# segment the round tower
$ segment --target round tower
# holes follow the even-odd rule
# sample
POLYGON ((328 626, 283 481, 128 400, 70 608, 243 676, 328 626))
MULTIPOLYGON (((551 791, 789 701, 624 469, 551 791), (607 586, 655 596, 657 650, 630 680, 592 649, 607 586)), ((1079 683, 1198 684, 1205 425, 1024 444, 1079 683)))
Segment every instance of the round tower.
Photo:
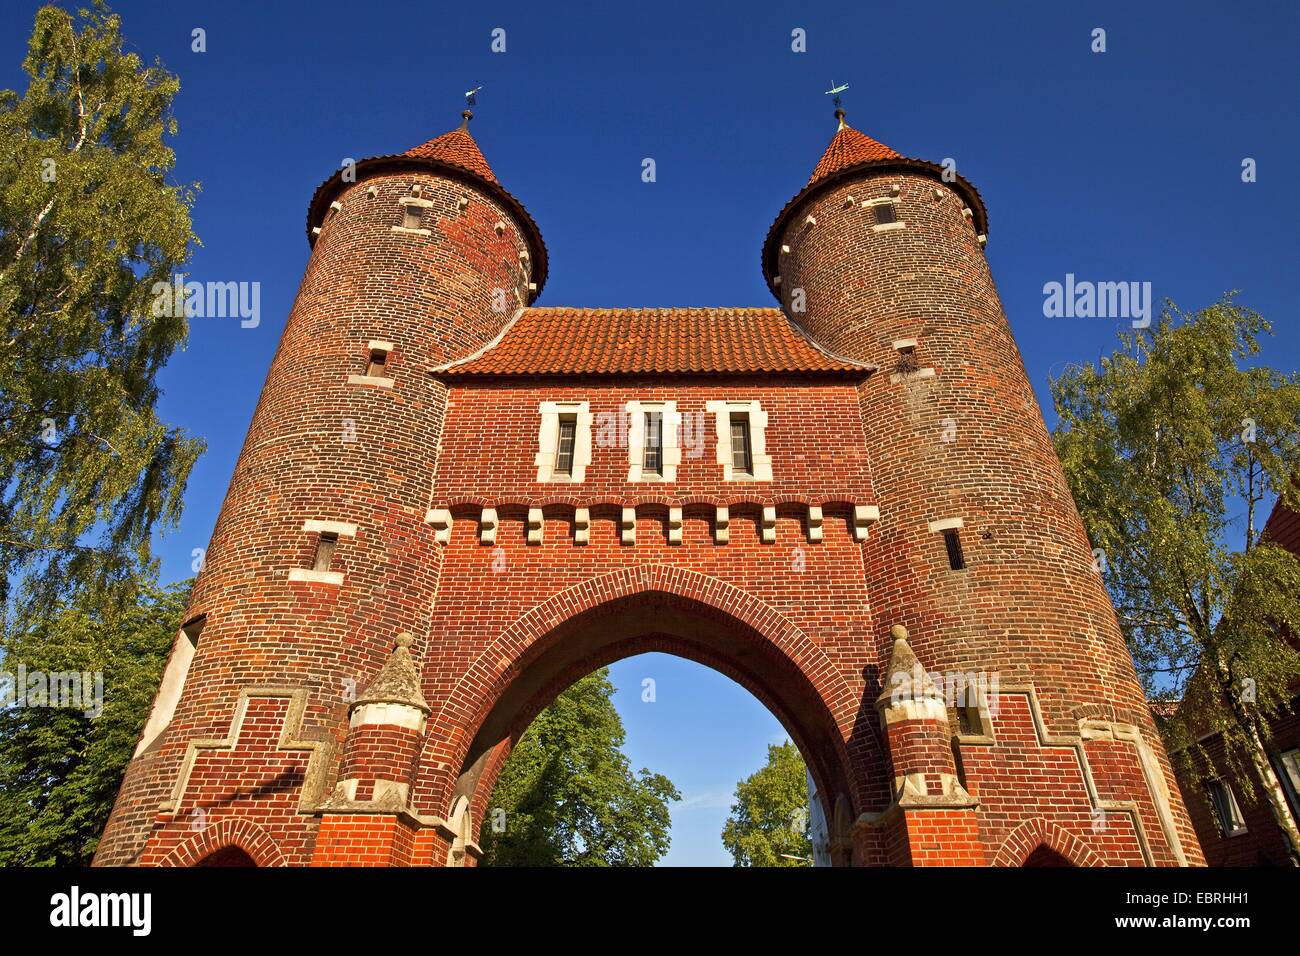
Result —
MULTIPOLYGON (((987 685, 1027 692, 1041 712, 1043 737, 1089 733, 1089 719, 1137 729, 1136 748, 1154 754, 1143 769, 1155 798, 1148 824, 1164 836, 1149 862, 1182 863, 1195 842, 1122 635, 996 291, 985 255, 987 215, 979 194, 954 168, 909 158, 852 128, 838 109, 838 129, 807 184, 780 212, 765 241, 762 260, 765 277, 790 319, 827 350, 877 367, 859 388, 861 417, 881 519, 863 546, 868 592, 873 606, 881 661, 889 659, 889 626, 906 625, 915 654, 927 671, 974 675, 987 685)), ((998 811, 997 798, 985 787, 982 812, 998 811)))
POLYGON ((427 513, 445 414, 446 390, 427 370, 484 348, 539 292, 546 276, 546 252, 536 224, 498 181, 469 132, 468 110, 460 127, 412 149, 345 165, 315 191, 307 216, 312 255, 264 387, 191 600, 188 619, 99 851, 99 862, 159 861, 191 833, 194 818, 209 822, 246 786, 210 742, 227 739, 235 752, 262 730, 280 749, 247 758, 283 768, 285 793, 302 791, 301 801, 258 792, 260 826, 277 828, 295 863, 309 863, 314 805, 329 795, 357 692, 373 682, 399 633, 424 634, 442 560, 427 513))

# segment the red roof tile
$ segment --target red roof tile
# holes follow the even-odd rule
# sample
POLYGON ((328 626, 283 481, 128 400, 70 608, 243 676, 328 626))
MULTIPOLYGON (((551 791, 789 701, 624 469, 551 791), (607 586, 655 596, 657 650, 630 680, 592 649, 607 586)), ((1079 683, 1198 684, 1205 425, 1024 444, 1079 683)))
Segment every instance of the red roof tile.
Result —
POLYGON ((477 357, 434 371, 443 376, 520 376, 539 375, 845 373, 866 375, 872 368, 835 357, 820 350, 794 328, 781 310, 764 308, 719 308, 597 309, 556 307, 526 309, 496 344, 477 357))
POLYGON ((808 182, 809 186, 838 172, 859 163, 880 160, 904 158, 899 153, 887 146, 844 124, 837 131, 817 165, 808 182))
POLYGON ((490 183, 498 183, 496 177, 469 131, 463 126, 438 136, 421 145, 409 149, 403 155, 417 158, 430 159, 460 167, 471 171, 490 183))

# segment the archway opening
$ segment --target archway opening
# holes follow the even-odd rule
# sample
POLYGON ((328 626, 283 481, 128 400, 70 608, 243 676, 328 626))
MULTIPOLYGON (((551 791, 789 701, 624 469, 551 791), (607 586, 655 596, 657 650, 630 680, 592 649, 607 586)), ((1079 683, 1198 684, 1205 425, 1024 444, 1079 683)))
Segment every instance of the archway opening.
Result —
POLYGON ((1070 867, 1074 865, 1067 858, 1044 844, 1032 851, 1021 865, 1025 867, 1070 867))
MULTIPOLYGON (((696 672, 714 671, 768 713, 763 723, 772 738, 788 739, 803 758, 817 798, 816 818, 832 821, 851 820, 854 803, 849 758, 840 723, 851 725, 860 701, 850 701, 841 684, 827 684, 829 668, 811 668, 785 648, 723 610, 675 594, 648 591, 612 600, 564 620, 524 649, 514 661, 502 660, 501 678, 466 731, 472 734, 446 807, 468 801, 475 834, 488 824, 493 789, 507 759, 535 718, 563 692, 585 676, 609 665, 654 653, 664 667, 665 655, 701 666, 696 672), (827 699, 850 711, 838 723, 827 699), (814 670, 819 686, 806 670, 814 670)), ((637 663, 619 668, 623 696, 639 703, 647 691, 656 699, 646 707, 661 706, 667 688, 650 674, 636 676, 637 663)), ((847 834, 831 833, 826 842, 834 845, 837 862, 848 862, 847 834)), ((767 755, 761 751, 749 757, 749 774, 759 769, 767 755)), ((725 793, 695 797, 712 800, 725 815, 725 793)), ((694 715, 696 720, 708 720, 707 706, 694 715)), ((717 677, 700 682, 698 678, 685 683, 716 683, 717 677)), ((744 775, 730 781, 731 791, 744 775)))
POLYGON ((256 863, 248 853, 238 846, 232 845, 217 849, 199 861, 195 866, 200 867, 256 867, 256 863))

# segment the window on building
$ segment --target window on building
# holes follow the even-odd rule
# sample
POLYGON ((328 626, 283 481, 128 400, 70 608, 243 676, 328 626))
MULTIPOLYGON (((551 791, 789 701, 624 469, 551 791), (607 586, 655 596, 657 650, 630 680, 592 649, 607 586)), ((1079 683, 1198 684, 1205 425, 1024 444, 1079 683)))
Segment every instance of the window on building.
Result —
POLYGON ((319 537, 316 548, 313 565, 313 571, 328 571, 330 567, 338 542, 338 534, 331 532, 322 532, 319 537))
POLYGON ((874 205, 873 209, 876 225, 886 225, 898 222, 896 206, 893 202, 883 202, 874 205))
POLYGON ((951 570, 961 570, 966 567, 958 530, 953 527, 942 532, 944 539, 951 570))
POLYGON ((200 617, 183 625, 177 636, 145 728, 135 750, 135 755, 142 753, 157 741, 173 718, 183 690, 189 670, 196 653, 200 635, 206 619, 200 617))
POLYGON ((403 228, 415 230, 423 228, 423 207, 413 203, 404 205, 403 228))
POLYGON ((730 430, 733 473, 752 474, 752 460, 750 426, 748 413, 732 413, 730 421, 730 430))
POLYGON ((577 423, 575 415, 562 415, 559 420, 554 473, 568 476, 572 474, 577 423))
POLYGON ((644 424, 645 432, 643 466, 643 472, 657 476, 663 476, 663 413, 659 411, 649 411, 644 413, 644 424))
POLYGON ((1279 754, 1276 760, 1276 768, 1291 806, 1292 812, 1300 815, 1300 749, 1290 749, 1279 754))
POLYGON ((386 372, 386 365, 388 356, 387 352, 381 349, 372 349, 369 354, 366 375, 369 377, 384 377, 386 372))
POLYGON ((1225 781, 1218 779, 1209 779, 1204 781, 1204 785, 1217 819, 1221 834, 1226 837, 1246 831, 1246 825, 1232 789, 1225 781))

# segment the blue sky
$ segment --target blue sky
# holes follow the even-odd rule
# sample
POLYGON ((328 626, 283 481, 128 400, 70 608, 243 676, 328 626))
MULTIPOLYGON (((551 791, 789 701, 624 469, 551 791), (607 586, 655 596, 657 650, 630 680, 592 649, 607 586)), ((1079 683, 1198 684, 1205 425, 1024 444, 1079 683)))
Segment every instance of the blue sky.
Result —
MULTIPOLYGON (((205 546, 306 259, 304 216, 310 193, 345 158, 397 152, 457 125, 464 89, 484 85, 472 130, 499 177, 538 220, 550 252, 551 274, 541 305, 770 305, 759 267, 760 244, 777 210, 801 187, 835 129, 826 88, 845 82, 849 123, 906 154, 939 162, 948 157, 979 188, 991 212, 988 257, 1033 384, 1046 405, 1048 375, 1113 348, 1116 320, 1044 318, 1043 285, 1071 274, 1095 281, 1150 281, 1154 295, 1201 307, 1231 288, 1276 325, 1263 360, 1286 371, 1300 367, 1294 284, 1300 241, 1300 200, 1292 167, 1300 153, 1300 91, 1294 52, 1300 42, 1300 5, 1292 3, 931 3, 915 10, 874 4, 590 4, 557 13, 548 5, 238 1, 183 4, 138 0, 117 3, 130 45, 180 75, 177 178, 203 184, 193 219, 202 243, 190 271, 196 280, 261 282, 261 325, 247 330, 231 319, 195 320, 189 346, 161 373, 163 417, 206 439, 210 449, 194 471, 181 528, 160 541, 165 579, 188 577, 192 549, 205 546), (206 30, 207 52, 191 53, 191 30, 206 30), (1242 183, 1241 163, 1255 158, 1259 181, 1242 183), (1107 52, 1091 53, 1092 30, 1105 28, 1107 52), (490 52, 492 29, 506 30, 506 52, 490 52), (791 52, 793 29, 806 30, 807 53, 791 52), (645 157, 656 161, 657 182, 640 181, 645 157)), ((747 692, 709 670, 658 654, 614 667, 632 762, 670 774, 688 798, 676 813, 671 863, 726 863, 718 838, 734 783, 760 765, 780 726, 747 692), (639 703, 643 676, 657 677, 658 703, 639 703)), ((0 48, 0 86, 24 87, 19 66, 37 2, 10 0, 0 48)))

